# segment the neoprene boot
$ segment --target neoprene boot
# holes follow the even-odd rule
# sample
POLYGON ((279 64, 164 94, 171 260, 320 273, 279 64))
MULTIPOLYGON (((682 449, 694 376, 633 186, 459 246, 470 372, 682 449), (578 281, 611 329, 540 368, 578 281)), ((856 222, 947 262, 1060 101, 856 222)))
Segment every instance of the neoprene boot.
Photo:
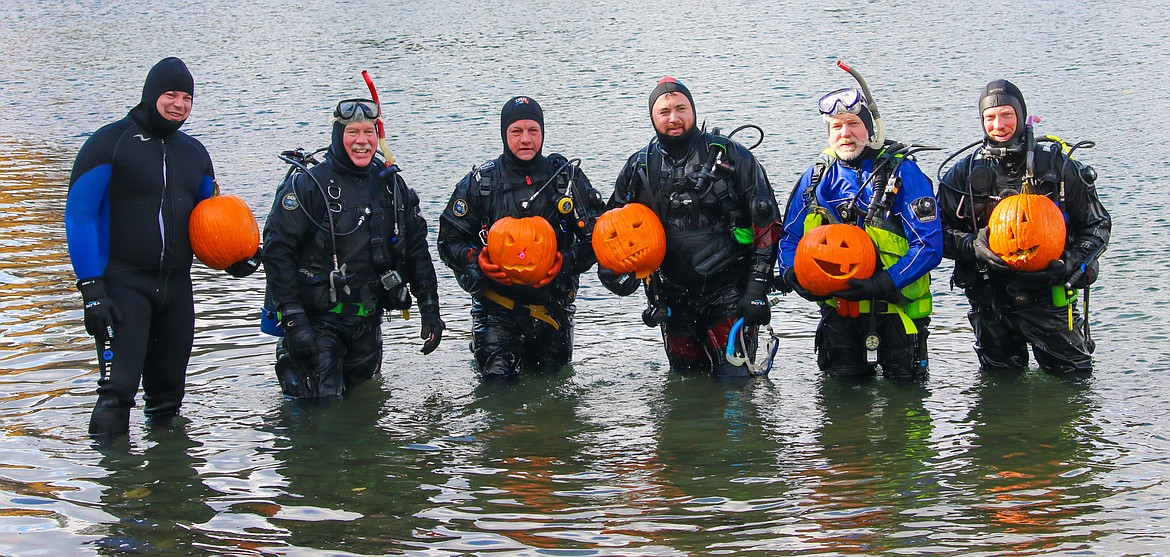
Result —
POLYGON ((90 435, 106 437, 128 433, 131 407, 101 406, 100 402, 92 411, 88 430, 90 435))
POLYGON ((518 374, 518 366, 512 353, 500 351, 487 356, 481 372, 482 380, 505 379, 513 377, 518 374))

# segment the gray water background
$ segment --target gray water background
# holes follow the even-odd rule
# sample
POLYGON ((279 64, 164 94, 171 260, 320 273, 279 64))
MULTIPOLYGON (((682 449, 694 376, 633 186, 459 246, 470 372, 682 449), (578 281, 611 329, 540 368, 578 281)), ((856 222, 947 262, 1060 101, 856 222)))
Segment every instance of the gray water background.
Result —
MULTIPOLYGON (((1165 2, 623 2, 186 2, 0 2, 0 480, 0 555, 683 555, 758 554, 1165 555, 1168 534, 1168 352, 1166 175, 1170 9, 1165 2), (641 299, 612 297, 588 274, 579 295, 575 361, 571 368, 501 386, 480 387, 470 364, 468 301, 440 264, 440 293, 448 331, 440 350, 425 358, 418 353, 417 320, 389 322, 383 375, 335 404, 308 406, 282 401, 271 369, 273 339, 256 331, 262 277, 234 280, 195 264, 197 329, 182 428, 150 432, 136 411, 128 441, 111 447, 93 446, 84 433, 96 376, 93 348, 84 333, 61 221, 71 160, 89 132, 122 115, 138 98, 149 65, 168 54, 181 56, 196 76, 194 113, 184 128, 209 147, 223 191, 244 197, 262 220, 283 170, 279 150, 327 144, 329 107, 338 99, 366 94, 359 72, 368 68, 381 90, 392 146, 433 230, 452 186, 470 167, 499 153, 498 114, 504 100, 517 93, 536 97, 546 110, 546 150, 584 158, 583 169, 606 196, 624 159, 651 138, 645 97, 659 76, 672 73, 688 84, 708 126, 762 125, 768 135, 756 151, 781 201, 823 144, 824 129, 813 107, 819 94, 853 83, 833 62, 843 58, 868 77, 891 137, 954 149, 980 138, 974 100, 987 80, 1006 77, 1021 87, 1041 132, 1098 142, 1078 157, 1098 168, 1100 195, 1115 219, 1113 239, 1091 302, 1097 373, 1066 381, 1037 372, 993 376, 978 372, 961 296, 947 289, 948 263, 936 270, 930 381, 917 387, 877 380, 851 385, 820 378, 811 351, 815 309, 792 296, 775 306, 771 325, 783 336, 776 367, 768 379, 733 385, 668 373, 657 333, 640 325, 641 299)), ((931 176, 944 155, 928 152, 919 161, 931 176)))

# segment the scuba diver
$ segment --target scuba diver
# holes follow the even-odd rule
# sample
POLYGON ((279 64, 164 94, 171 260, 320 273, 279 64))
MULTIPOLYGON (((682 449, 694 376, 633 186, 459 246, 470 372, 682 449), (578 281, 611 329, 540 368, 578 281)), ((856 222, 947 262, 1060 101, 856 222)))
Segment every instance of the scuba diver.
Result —
POLYGON ((379 140, 376 124, 381 115, 379 104, 368 99, 349 99, 338 102, 333 112, 332 137, 323 162, 300 150, 283 153, 281 158, 293 166, 278 190, 264 229, 264 262, 267 272, 266 308, 274 312, 284 333, 277 346, 276 373, 285 396, 308 399, 338 396, 378 373, 382 364, 382 314, 388 310, 407 310, 411 305, 410 294, 416 298, 421 320, 422 353, 429 354, 440 344, 445 323, 440 319, 436 277, 427 242, 427 223, 420 213, 418 195, 407 186, 396 165, 387 166, 376 154, 379 140))
POLYGON ((460 286, 472 296, 473 351, 478 374, 482 380, 514 377, 523 369, 551 369, 571 362, 575 307, 580 275, 596 263, 591 241, 592 228, 603 206, 601 198, 579 167, 580 159, 569 160, 559 154, 543 155, 544 113, 536 100, 526 96, 515 96, 502 107, 500 131, 504 149, 502 155, 478 165, 457 184, 440 219, 438 249, 442 261, 452 270, 460 286), (494 223, 504 218, 542 217, 550 223, 557 239, 556 261, 546 276, 531 286, 512 282, 503 268, 486 257, 487 233, 494 223))
POLYGON ((819 113, 827 125, 829 146, 799 179, 788 200, 779 252, 778 290, 795 293, 820 305, 821 318, 815 337, 818 367, 831 377, 873 376, 879 364, 885 377, 900 379, 924 379, 928 372, 927 338, 932 304, 929 273, 942 259, 942 236, 933 186, 911 157, 914 152, 930 148, 884 141, 884 128, 873 98, 860 75, 839 61, 860 83, 862 89, 846 88, 826 94, 818 102, 819 113), (793 267, 799 240, 816 226, 841 223, 860 226, 875 244, 879 267, 869 279, 849 279, 849 288, 823 296, 814 295, 800 285, 793 267))
POLYGON ((1070 148, 1056 137, 1044 136, 1045 145, 1038 145, 1031 123, 1021 91, 1008 80, 993 80, 984 87, 977 103, 985 137, 948 157, 944 164, 977 144, 980 148, 955 163, 939 181, 938 198, 944 232, 944 256, 955 261, 952 285, 963 288, 970 305, 968 317, 974 331, 976 352, 982 369, 1027 368, 1029 343, 1039 367, 1049 373, 1091 372, 1093 346, 1087 320, 1076 308, 1076 290, 1084 288, 1087 312, 1088 286, 1096 280, 1099 269, 1098 258, 1107 246, 1111 230, 1111 218, 1098 197, 1095 185, 1096 171, 1071 158, 1075 149, 1093 147, 1093 142, 1080 142, 1070 148), (992 210, 1001 199, 1023 192, 1044 195, 1056 203, 1066 218, 1066 237, 1062 256, 1041 271, 1025 272, 1012 270, 989 248, 987 227, 992 210))
MULTIPOLYGON (((194 79, 180 58, 168 57, 155 64, 147 74, 140 101, 125 117, 98 130, 85 143, 74 161, 65 212, 68 251, 83 299, 86 331, 96 339, 100 369, 96 402, 90 418, 89 433, 97 437, 118 435, 129 431, 129 417, 140 382, 144 391, 145 414, 151 425, 166 425, 179 412, 185 390, 185 375, 194 338, 194 305, 190 272, 193 254, 188 235, 188 221, 195 204, 217 193, 212 162, 203 144, 179 130, 193 107, 194 79)), ((259 266, 259 254, 229 266, 225 271, 239 278, 251 274, 259 266)))
MULTIPOLYGON (((659 218, 666 232, 666 256, 660 268, 645 283, 649 305, 642 317, 647 326, 659 326, 671 368, 681 372, 708 370, 716 377, 746 377, 753 374, 749 361, 757 356, 759 329, 771 320, 768 300, 780 231, 778 206, 764 169, 747 147, 724 136, 699 129, 692 93, 681 81, 669 76, 660 79, 649 96, 649 114, 656 135, 647 146, 632 154, 618 176, 608 209, 635 202, 649 206, 659 218), (725 349, 737 336, 744 352, 725 349), (731 333, 741 318, 738 333, 731 333), (729 362, 729 351, 736 357, 729 362)), ((608 290, 623 297, 634 293, 640 284, 633 273, 619 274, 599 266, 599 279, 608 290)))

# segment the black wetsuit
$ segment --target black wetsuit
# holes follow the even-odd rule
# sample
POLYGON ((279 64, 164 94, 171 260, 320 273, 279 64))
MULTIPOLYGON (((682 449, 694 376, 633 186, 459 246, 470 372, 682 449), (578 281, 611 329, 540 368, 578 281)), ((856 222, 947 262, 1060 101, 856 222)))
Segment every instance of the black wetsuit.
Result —
POLYGON ((472 295, 473 348, 478 370, 483 378, 515 375, 522 368, 544 368, 564 365, 571 361, 574 306, 580 275, 596 263, 591 243, 592 226, 602 208, 601 198, 582 171, 563 167, 564 157, 540 155, 523 165, 504 155, 477 167, 458 183, 441 218, 438 245, 440 257, 453 272, 461 287, 472 295), (483 247, 480 234, 502 217, 540 216, 549 221, 556 233, 558 250, 563 257, 562 269, 553 281, 539 289, 517 284, 505 286, 483 276, 473 258, 483 247), (572 197, 572 208, 567 214, 558 211, 558 202, 566 197, 572 197), (562 177, 548 182, 560 168, 562 177), (527 211, 520 207, 524 201, 531 202, 527 211))
POLYGON ((98 380, 98 398, 91 421, 91 434, 124 432, 140 381, 144 390, 145 414, 153 419, 171 416, 178 412, 184 395, 185 373, 193 341, 194 313, 190 272, 192 253, 188 236, 188 219, 197 202, 213 195, 214 173, 210 157, 201 142, 177 130, 161 137, 149 131, 151 106, 144 102, 131 110, 127 117, 99 129, 85 143, 74 162, 65 214, 70 257, 78 279, 102 278, 108 295, 122 314, 109 347, 114 355, 108 375, 104 372, 98 380))
POLYGON ((426 239, 428 225, 420 213, 418 196, 396 171, 383 175, 384 166, 378 160, 361 169, 337 163, 338 156, 347 157, 337 141, 324 162, 309 169, 311 177, 301 171, 280 185, 264 229, 264 261, 267 283, 266 297, 283 316, 305 313, 319 341, 320 353, 315 365, 289 357, 283 340, 278 344, 276 370, 284 394, 294 397, 313 398, 342 395, 348 388, 380 372, 382 359, 381 318, 384 310, 409 308, 411 292, 417 300, 420 313, 438 316, 437 280, 426 239), (329 276, 334 267, 334 253, 349 290, 348 294, 335 279, 332 289, 329 276))
MULTIPOLYGON (((1070 329, 1068 321, 1069 307, 1054 305, 1053 287, 1062 289, 1068 274, 1044 282, 1031 273, 987 271, 976 259, 973 244, 976 233, 987 225, 990 214, 1001 197, 1020 191, 1025 172, 1025 156, 1021 152, 1001 157, 984 157, 981 150, 960 160, 943 177, 937 194, 944 232, 944 256, 955 261, 953 284, 963 288, 971 306, 968 315, 976 336, 975 349, 983 368, 1018 368, 1027 366, 1029 343, 1040 368, 1055 373, 1092 370, 1092 362, 1081 316, 1073 303, 1074 326, 1070 329)), ((1111 229, 1111 217, 1099 200, 1093 180, 1085 180, 1081 165, 1058 152, 1053 152, 1042 144, 1035 149, 1035 175, 1043 178, 1032 192, 1045 195, 1056 202, 1066 216, 1066 242, 1062 258, 1070 272, 1099 247, 1108 243, 1111 229)), ((1094 259, 1078 286, 1085 286, 1097 278, 1097 263, 1094 259)))
MULTIPOLYGON (((726 138, 702 131, 685 143, 667 151, 656 137, 646 148, 632 155, 617 177, 615 190, 608 204, 610 208, 633 202, 645 203, 658 215, 666 232, 666 257, 658 272, 651 277, 650 302, 658 308, 666 352, 672 368, 681 371, 695 369, 709 370, 718 375, 747 375, 746 367, 727 364, 725 353, 729 333, 740 312, 738 305, 750 279, 771 282, 780 231, 778 205, 763 168, 747 148, 726 138), (700 179, 698 168, 707 167, 713 152, 719 154, 720 168, 715 169, 713 178, 700 179)), ((751 325, 743 329, 753 352, 759 328, 751 325)))

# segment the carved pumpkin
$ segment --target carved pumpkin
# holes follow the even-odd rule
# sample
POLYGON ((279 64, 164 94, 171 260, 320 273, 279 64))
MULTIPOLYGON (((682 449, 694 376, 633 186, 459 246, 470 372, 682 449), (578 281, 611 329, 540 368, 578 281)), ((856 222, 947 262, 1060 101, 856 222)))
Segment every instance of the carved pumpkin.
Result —
POLYGON ((489 230, 485 248, 488 252, 493 263, 500 266, 514 283, 532 286, 547 276, 554 263, 558 245, 554 230, 547 220, 541 217, 531 217, 519 218, 505 217, 496 221, 489 230))
POLYGON ((621 207, 607 211, 598 218, 594 227, 592 237, 592 245, 599 264, 619 274, 634 272, 638 279, 644 279, 658 269, 665 257, 665 232, 657 215, 648 206, 638 203, 630 203, 621 207))
POLYGON ((848 279, 865 279, 871 277, 876 267, 876 251, 871 240, 861 227, 844 224, 829 224, 815 227, 807 232, 798 243, 794 260, 794 270, 799 284, 814 295, 823 296, 849 288, 848 279))
POLYGON ((1046 196, 1033 194, 1019 194, 1002 199, 993 210, 989 222, 989 247, 1012 269, 1022 271, 1036 271, 1044 269, 1053 261, 1062 256, 1066 238, 1066 229, 1063 215, 1059 208, 1046 196))
POLYGON ((218 195, 202 201, 196 205, 189 217, 189 237, 192 249, 197 258, 209 267, 220 270, 226 269, 230 265, 255 255, 259 246, 260 238, 256 219, 245 201, 238 196, 218 195))

